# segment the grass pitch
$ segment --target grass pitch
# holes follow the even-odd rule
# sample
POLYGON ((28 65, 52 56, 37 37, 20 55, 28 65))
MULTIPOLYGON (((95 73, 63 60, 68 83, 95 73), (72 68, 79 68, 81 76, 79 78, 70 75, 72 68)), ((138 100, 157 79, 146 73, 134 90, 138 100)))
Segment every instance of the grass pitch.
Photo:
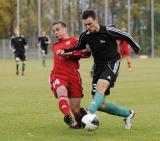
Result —
MULTIPOLYGON (((27 63, 25 76, 15 76, 15 65, 14 60, 0 60, 0 132, 0 141, 159 141, 160 139, 160 64, 160 59, 151 59, 145 60, 133 59, 132 64, 133 68, 131 72, 127 72, 127 67, 125 59, 122 61, 119 75, 115 87, 111 90, 111 94, 106 100, 112 101, 126 108, 133 108, 136 112, 136 116, 133 122, 133 128, 130 130, 125 130, 122 118, 117 117, 98 112, 97 113, 100 119, 100 128, 93 132, 88 132, 81 129, 77 130, 70 129, 63 123, 63 116, 58 109, 57 103, 50 90, 48 83, 48 77, 52 67, 52 61, 48 60, 46 69, 42 67, 40 61, 34 60, 28 60, 27 63)), ((84 90, 84 98, 82 102, 83 107, 87 107, 87 106, 91 99, 90 92, 91 84, 91 80, 89 72, 92 64, 92 59, 82 59, 80 70, 83 82, 84 90)))

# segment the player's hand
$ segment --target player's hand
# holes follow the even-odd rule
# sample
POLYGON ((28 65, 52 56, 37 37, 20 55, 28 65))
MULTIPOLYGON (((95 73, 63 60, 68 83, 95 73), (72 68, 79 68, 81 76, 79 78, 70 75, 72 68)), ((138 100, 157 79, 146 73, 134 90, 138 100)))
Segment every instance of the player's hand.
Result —
POLYGON ((58 50, 56 51, 58 52, 56 52, 58 56, 64 56, 65 52, 64 54, 64 50, 60 49, 58 50))
POLYGON ((14 54, 15 50, 15 49, 11 49, 11 50, 14 54))
POLYGON ((60 56, 65 59, 69 59, 71 57, 72 53, 73 52, 68 52, 70 53, 64 53, 63 56, 60 56))
POLYGON ((141 49, 140 50, 136 50, 135 53, 138 54, 140 53, 141 49))
POLYGON ((72 53, 73 52, 65 53, 64 50, 59 49, 58 51, 57 49, 57 55, 63 57, 65 59, 69 59, 71 57, 72 53))
POLYGON ((26 50, 30 47, 27 45, 24 46, 25 50, 26 50))

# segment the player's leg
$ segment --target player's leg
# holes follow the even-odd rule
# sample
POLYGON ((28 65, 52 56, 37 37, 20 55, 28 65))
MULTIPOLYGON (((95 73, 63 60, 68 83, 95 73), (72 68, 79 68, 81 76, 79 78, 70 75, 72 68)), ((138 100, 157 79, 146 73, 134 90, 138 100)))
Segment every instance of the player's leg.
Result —
POLYGON ((128 70, 131 71, 131 63, 130 56, 126 56, 127 64, 128 66, 128 70))
POLYGON ((45 68, 46 64, 46 57, 45 50, 41 50, 42 56, 42 64, 45 68))
POLYGON ((113 115, 121 117, 125 118, 124 119, 125 125, 125 129, 130 129, 132 127, 131 120, 134 116, 135 114, 133 110, 131 109, 129 109, 121 107, 114 103, 110 102, 106 102, 105 104, 105 101, 99 109, 98 109, 99 111, 107 113, 113 115))
POLYGON ((19 75, 19 67, 20 61, 16 61, 16 75, 19 75))
POLYGON ((24 54, 21 54, 20 58, 22 62, 22 77, 24 75, 26 66, 25 62, 26 58, 24 54))
POLYGON ((15 57, 16 65, 16 75, 19 75, 19 67, 20 63, 20 59, 17 55, 17 57, 15 57))
POLYGON ((131 62, 130 55, 131 53, 129 48, 126 48, 125 53, 126 60, 127 62, 128 70, 131 71, 131 62))
POLYGON ((71 110, 74 116, 75 120, 77 124, 74 126, 77 128, 81 128, 82 126, 81 120, 84 115, 86 115, 86 113, 85 109, 81 108, 80 107, 81 98, 70 98, 70 100, 71 110))
POLYGON ((71 110, 77 123, 77 128, 81 128, 83 126, 81 122, 82 117, 87 114, 86 110, 84 108, 80 108, 81 98, 83 97, 82 90, 83 90, 82 88, 82 84, 81 79, 79 73, 76 74, 78 75, 71 80, 73 81, 70 81, 69 92, 70 102, 71 110))
POLYGON ((72 126, 73 122, 71 118, 71 110, 70 105, 68 99, 68 91, 66 87, 65 86, 62 86, 58 87, 56 91, 58 98, 58 103, 60 111, 64 114, 64 121, 70 126, 72 126))
POLYGON ((99 66, 97 66, 95 70, 95 76, 92 78, 96 80, 95 83, 96 81, 96 89, 94 97, 88 108, 88 110, 90 113, 94 113, 100 108, 104 101, 104 97, 106 90, 111 86, 109 85, 113 82, 111 81, 115 81, 118 74, 120 63, 120 61, 118 60, 116 61, 111 61, 105 62, 107 63, 102 66, 97 67, 99 66))
POLYGON ((68 90, 66 86, 67 86, 67 82, 63 80, 61 80, 61 79, 54 76, 50 76, 50 80, 51 88, 53 92, 55 97, 58 98, 58 105, 60 110, 64 116, 64 122, 70 127, 72 127, 74 125, 74 121, 71 114, 71 110, 70 105, 68 99, 68 90))
POLYGON ((130 114, 130 110, 119 106, 117 104, 110 102, 106 102, 105 104, 105 101, 99 109, 99 111, 100 111, 113 115, 122 117, 127 118, 130 114))
POLYGON ((110 83, 109 81, 101 79, 99 79, 96 85, 96 90, 95 95, 93 99, 87 109, 89 113, 94 113, 100 108, 104 101, 104 94, 108 87, 109 87, 110 83))

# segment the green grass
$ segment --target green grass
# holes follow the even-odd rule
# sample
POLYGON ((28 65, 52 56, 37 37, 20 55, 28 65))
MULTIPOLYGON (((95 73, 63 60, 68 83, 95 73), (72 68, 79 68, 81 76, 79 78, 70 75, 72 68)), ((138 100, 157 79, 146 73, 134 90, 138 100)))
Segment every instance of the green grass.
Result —
MULTIPOLYGON (((52 67, 52 61, 48 60, 47 68, 42 68, 40 61, 34 60, 27 60, 27 69, 25 77, 15 75, 15 65, 14 60, 0 60, 0 141, 159 141, 160 139, 160 64, 160 59, 151 59, 145 60, 133 59, 132 61, 133 71, 128 72, 125 60, 122 61, 120 72, 114 89, 111 90, 111 94, 106 100, 112 101, 124 107, 133 108, 136 112, 136 116, 133 122, 133 128, 130 130, 125 130, 122 118, 117 117, 98 112, 97 113, 100 119, 100 128, 94 132, 88 132, 81 129, 77 130, 70 129, 63 123, 63 116, 58 109, 57 102, 50 90, 48 83, 48 77, 52 67)), ((82 77, 84 88, 84 98, 81 104, 86 108, 91 99, 90 93, 91 79, 89 75, 92 59, 83 59, 81 62, 81 66, 80 70, 82 77)))

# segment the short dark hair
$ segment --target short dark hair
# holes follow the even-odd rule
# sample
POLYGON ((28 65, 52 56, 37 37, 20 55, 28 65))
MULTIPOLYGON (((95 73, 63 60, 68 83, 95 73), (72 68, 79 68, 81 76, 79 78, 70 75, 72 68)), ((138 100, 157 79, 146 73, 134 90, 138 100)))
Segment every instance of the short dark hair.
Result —
POLYGON ((96 17, 96 13, 92 10, 85 10, 82 15, 82 19, 86 19, 90 17, 94 19, 95 20, 97 16, 96 17))
POLYGON ((65 22, 61 21, 57 21, 53 23, 52 26, 57 25, 55 24, 59 24, 63 27, 67 27, 67 24, 65 22))

